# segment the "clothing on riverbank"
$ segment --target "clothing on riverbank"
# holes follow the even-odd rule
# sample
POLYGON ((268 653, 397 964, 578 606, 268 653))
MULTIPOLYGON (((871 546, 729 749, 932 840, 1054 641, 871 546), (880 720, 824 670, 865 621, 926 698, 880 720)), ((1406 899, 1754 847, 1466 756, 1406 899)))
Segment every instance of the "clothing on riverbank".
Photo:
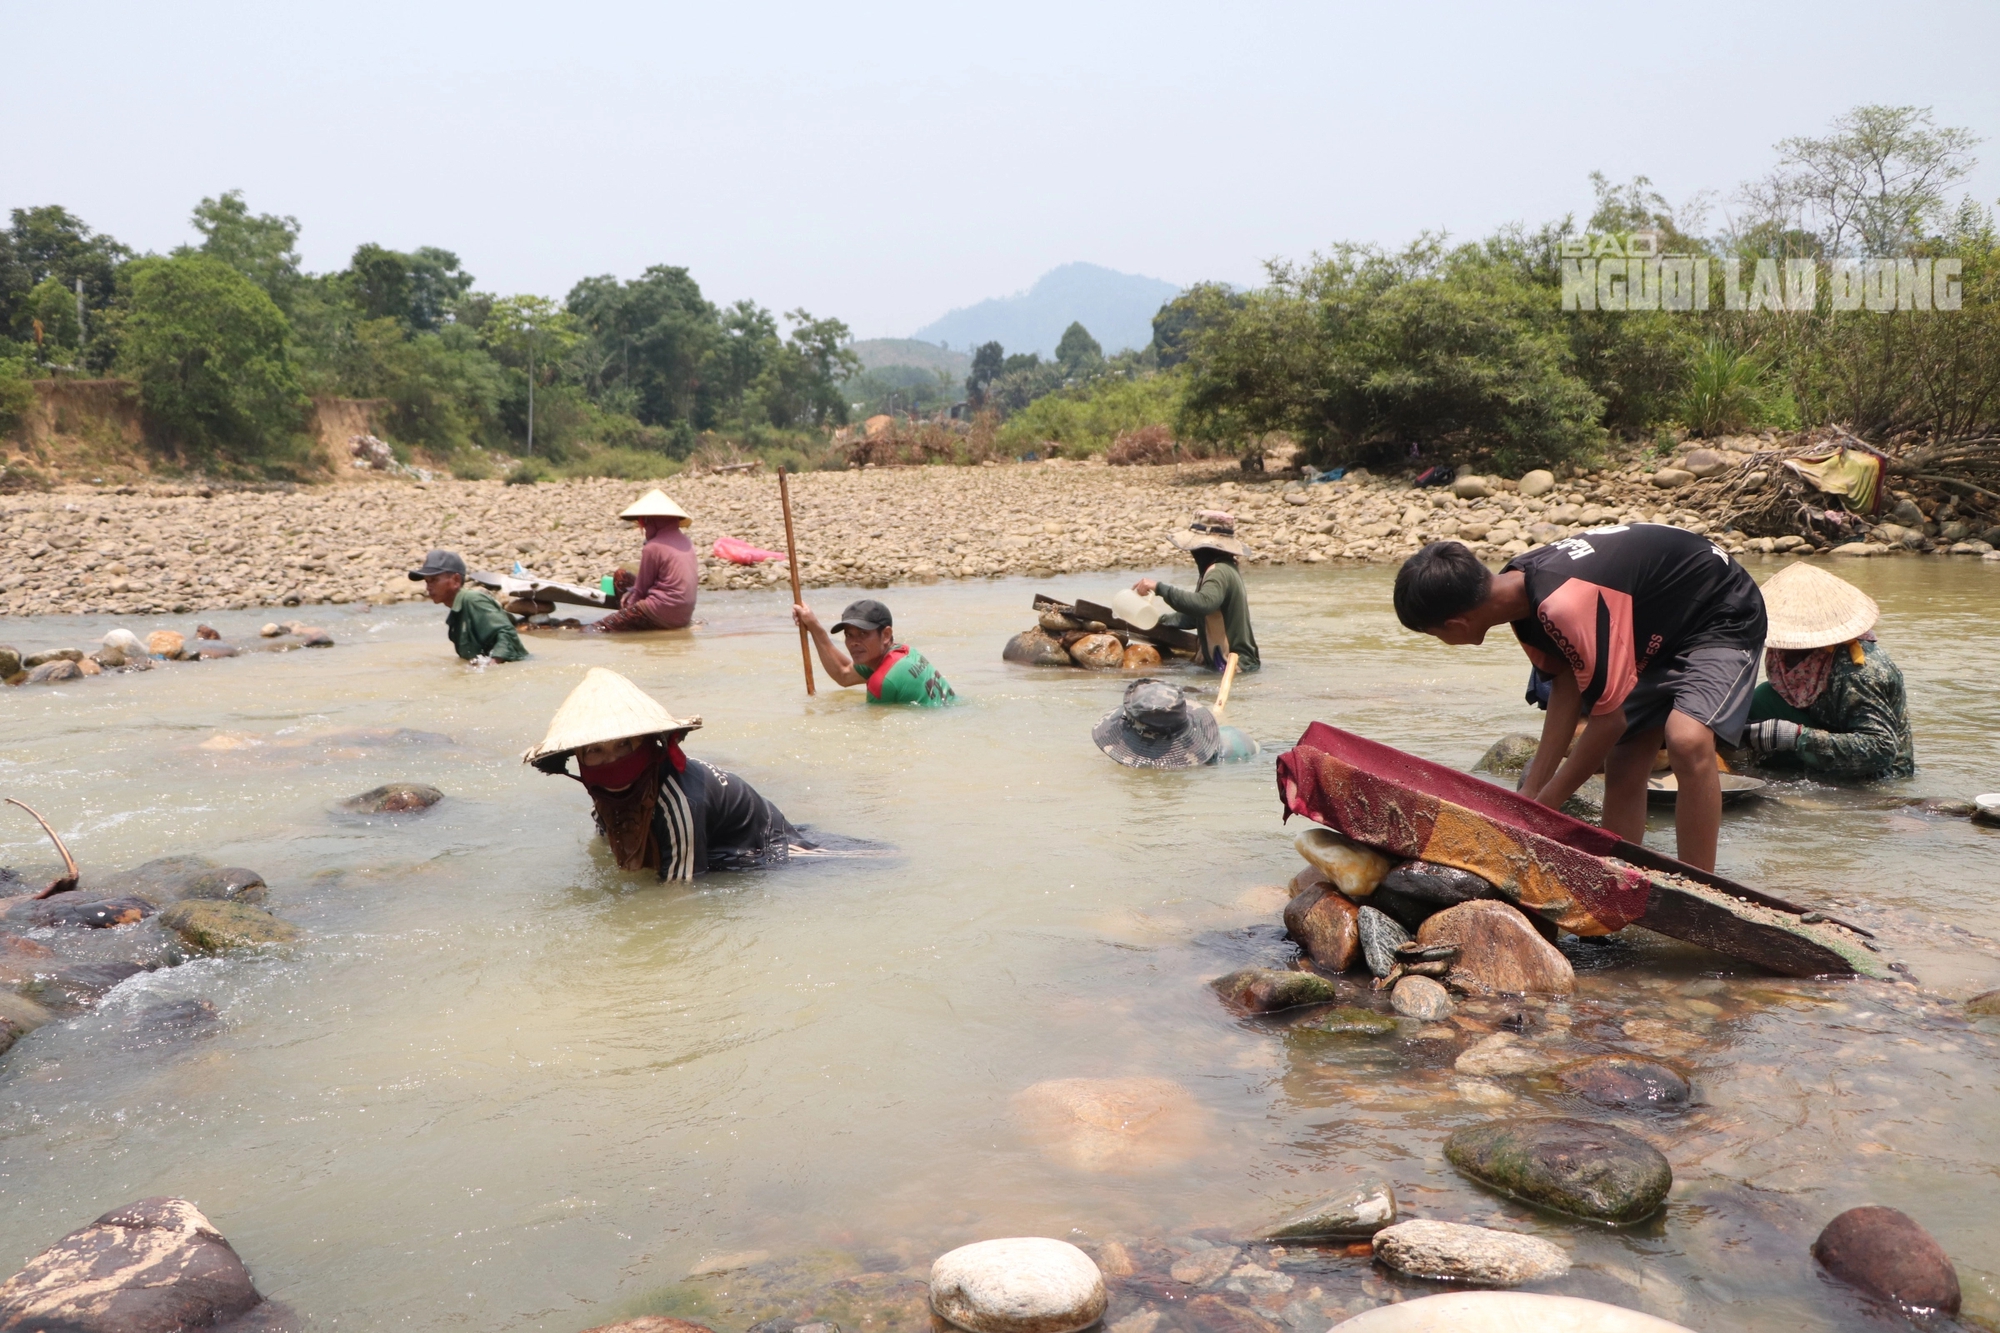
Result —
POLYGON ((528 650, 522 645, 512 620, 491 595, 482 589, 467 585, 455 597, 446 621, 447 633, 460 657, 468 661, 483 656, 500 661, 517 661, 529 657, 528 650))
POLYGON ((866 680, 866 692, 870 703, 891 704, 913 704, 923 707, 946 707, 956 703, 956 695, 950 685, 924 655, 906 645, 898 644, 886 655, 866 680))
POLYGON ((1223 656, 1232 651, 1238 655, 1238 673, 1260 669, 1261 661, 1251 625, 1247 589, 1239 569, 1228 560, 1215 560, 1202 573, 1197 588, 1190 590, 1159 582, 1154 590, 1173 610, 1159 619, 1160 626, 1196 630, 1201 638, 1201 660, 1207 665, 1221 670, 1223 656), (1209 617, 1221 614, 1223 643, 1212 642, 1209 617))
POLYGON ((1638 524, 1590 531, 1516 556, 1502 570, 1523 573, 1533 613, 1511 625, 1527 656, 1540 672, 1552 673, 1560 662, 1574 672, 1589 716, 1625 710, 1629 732, 1660 726, 1675 708, 1699 718, 1730 745, 1740 740, 1767 623, 1762 595, 1746 570, 1706 537, 1666 525, 1638 524))
POLYGON ((699 559, 688 536, 681 526, 667 525, 649 537, 642 548, 639 570, 631 588, 622 595, 619 611, 595 623, 594 628, 607 632, 684 628, 693 621, 699 582, 699 559))
POLYGON ((1862 660, 1857 664, 1848 644, 1808 651, 1819 659, 1808 666, 1825 668, 1825 678, 1816 695, 1803 708, 1786 701, 1770 681, 1757 687, 1750 708, 1751 721, 1778 720, 1797 722, 1802 728, 1795 749, 1766 757, 1759 762, 1773 766, 1794 764, 1812 776, 1855 780, 1907 776, 1914 772, 1914 748, 1903 675, 1883 647, 1873 640, 1856 640, 1862 660))

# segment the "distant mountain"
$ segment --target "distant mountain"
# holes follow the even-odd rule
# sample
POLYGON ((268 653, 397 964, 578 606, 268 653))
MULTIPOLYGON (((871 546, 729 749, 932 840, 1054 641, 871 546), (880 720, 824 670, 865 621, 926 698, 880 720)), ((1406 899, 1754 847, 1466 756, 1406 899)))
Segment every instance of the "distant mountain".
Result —
POLYGON ((999 341, 1007 353, 1037 352, 1050 357, 1066 327, 1079 320, 1109 355, 1120 350, 1145 348, 1152 339, 1151 320, 1161 305, 1181 292, 1177 285, 1157 279, 1120 273, 1097 265, 1079 262, 1060 266, 1043 275, 1027 292, 1004 298, 993 298, 951 312, 916 333, 915 338, 969 350, 987 341, 999 341))
POLYGON ((967 353, 940 346, 936 340, 879 338, 852 342, 849 347, 860 357, 864 372, 890 367, 915 367, 930 370, 943 370, 961 380, 971 371, 971 358, 967 353))

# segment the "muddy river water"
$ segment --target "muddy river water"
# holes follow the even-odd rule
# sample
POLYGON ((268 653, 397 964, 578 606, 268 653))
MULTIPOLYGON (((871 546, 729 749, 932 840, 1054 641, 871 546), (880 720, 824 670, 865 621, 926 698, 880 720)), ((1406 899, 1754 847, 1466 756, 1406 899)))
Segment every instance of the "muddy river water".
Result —
MULTIPOLYGON (((1966 1019, 1956 1002, 2000 981, 2000 832, 1896 802, 2000 790, 2000 567, 1971 560, 1843 563, 1886 609, 1879 633, 1910 681, 1920 772, 1858 793, 1795 785, 1725 818, 1722 870, 1867 925, 1922 986, 1786 981, 1654 939, 1579 956, 1579 994, 1566 1002, 1469 1006, 1454 1027, 1460 1045, 1500 1027, 1560 1056, 1623 1048, 1666 1056, 1691 1072, 1697 1105, 1657 1120, 1596 1111, 1653 1139, 1675 1167, 1675 1193, 1657 1221, 1616 1233, 1533 1212, 1469 1184, 1442 1159, 1448 1132, 1496 1115, 1579 1112, 1535 1076, 1465 1078, 1438 1032, 1327 1040, 1228 1013, 1202 982, 1251 961, 1283 965, 1279 886, 1300 866, 1279 816, 1270 759, 1188 775, 1121 770, 1086 735, 1122 691, 1117 678, 1003 665, 1004 638, 1031 623, 1031 592, 1109 596, 1109 576, 944 584, 880 593, 965 700, 950 712, 870 709, 853 689, 806 698, 780 592, 705 595, 699 632, 620 642, 535 641, 529 663, 474 672, 451 657, 436 607, 316 610, 340 646, 0 693, 0 793, 23 796, 58 823, 88 870, 190 851, 259 870, 306 943, 281 956, 202 959, 135 977, 0 1056, 0 1257, 17 1261, 114 1206, 155 1193, 193 1198, 241 1251, 260 1287, 320 1327, 571 1331, 649 1310, 703 1318, 725 1332, 822 1313, 849 1330, 924 1327, 921 1277, 938 1252, 976 1238, 1067 1236, 1108 1260, 1121 1330, 1323 1330, 1344 1315, 1420 1290, 1343 1251, 1249 1245, 1231 1264, 1256 1272, 1192 1286, 1166 1272, 1348 1183, 1392 1182, 1407 1214, 1532 1230, 1568 1248, 1578 1266, 1553 1289, 1638 1307, 1705 1331, 1873 1328, 1879 1317, 1816 1274, 1805 1247, 1835 1212, 1876 1201, 1916 1215, 1959 1263, 1970 1315, 2000 1315, 2000 1019, 1966 1019), (611 665, 705 726, 689 751, 743 774, 798 822, 890 845, 893 854, 701 880, 691 893, 618 872, 593 837, 582 790, 518 762, 587 664, 611 665), (1171 1135, 1117 1123, 1118 1151, 1095 1155, 1026 1126, 1016 1096, 1037 1082, 1071 1078, 1171 1080, 1186 1091, 1171 1135), (449 798, 420 818, 335 815, 336 800, 391 779, 435 783, 449 798), (168 1040, 135 1039, 134 1013, 189 997, 212 1002, 216 1020, 168 1040)), ((1536 728, 1512 641, 1453 651, 1399 631, 1388 609, 1389 569, 1288 569, 1251 575, 1264 671, 1240 683, 1230 720, 1279 745, 1319 718, 1463 768, 1502 732, 1536 728)), ((3 624, 22 650, 90 642, 115 622, 75 616, 3 624)), ((0 864, 46 866, 38 831, 14 810, 0 824, 0 864)), ((252 635, 263 613, 212 616, 227 635, 252 635)), ((1655 816, 1651 843, 1671 852, 1671 821, 1655 816)))

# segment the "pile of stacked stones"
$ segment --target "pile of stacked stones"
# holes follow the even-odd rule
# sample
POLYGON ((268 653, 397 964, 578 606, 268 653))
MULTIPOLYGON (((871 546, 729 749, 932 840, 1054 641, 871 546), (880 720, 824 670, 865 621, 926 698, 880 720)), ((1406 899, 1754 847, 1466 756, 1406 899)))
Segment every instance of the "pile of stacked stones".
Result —
POLYGON ((175 630, 156 630, 143 641, 130 631, 117 628, 103 636, 97 648, 89 653, 77 648, 52 649, 23 655, 18 649, 0 644, 0 682, 10 685, 54 684, 112 673, 143 671, 165 662, 204 661, 238 656, 247 651, 282 652, 300 648, 333 647, 333 638, 326 630, 296 621, 265 624, 258 643, 247 648, 225 642, 217 631, 206 625, 198 626, 193 642, 175 630))
POLYGON ((1003 650, 1003 660, 1025 665, 1075 667, 1093 670, 1141 670, 1160 666, 1163 662, 1194 659, 1197 650, 1187 645, 1193 636, 1170 631, 1146 632, 1116 620, 1094 619, 1089 610, 1043 598, 1037 598, 1037 625, 1012 637, 1003 650))

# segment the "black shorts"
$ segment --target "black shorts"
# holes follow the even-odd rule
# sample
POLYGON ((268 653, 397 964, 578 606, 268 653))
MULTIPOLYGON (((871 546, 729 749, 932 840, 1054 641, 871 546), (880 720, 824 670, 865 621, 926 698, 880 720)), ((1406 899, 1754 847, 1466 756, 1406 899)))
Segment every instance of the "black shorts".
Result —
POLYGON ((1641 675, 1624 702, 1627 737, 1664 726, 1671 711, 1680 711, 1705 724, 1725 745, 1738 746, 1748 720, 1760 654, 1756 648, 1725 644, 1714 644, 1691 648, 1672 660, 1654 665, 1641 675))

